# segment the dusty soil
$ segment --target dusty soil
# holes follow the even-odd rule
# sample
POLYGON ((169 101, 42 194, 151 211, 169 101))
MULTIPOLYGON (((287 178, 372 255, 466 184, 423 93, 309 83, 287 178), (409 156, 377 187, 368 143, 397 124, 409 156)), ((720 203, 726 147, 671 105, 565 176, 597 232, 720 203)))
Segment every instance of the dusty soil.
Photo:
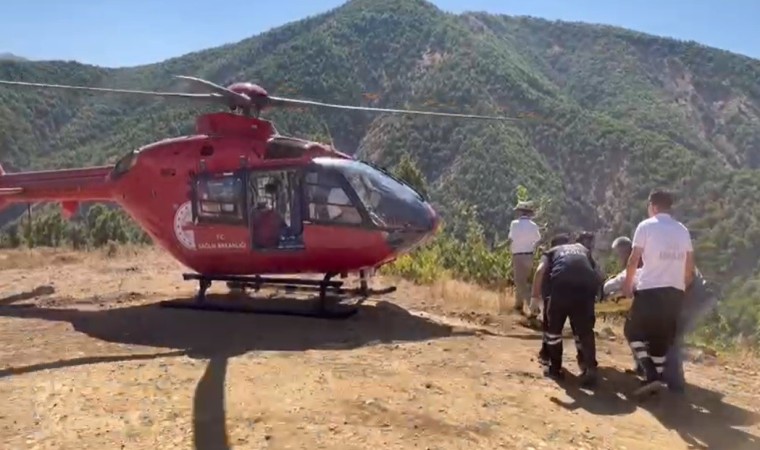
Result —
MULTIPOLYGON (((560 386, 542 377, 534 358, 540 342, 536 333, 517 324, 514 318, 496 315, 499 295, 450 281, 427 289, 403 284, 397 293, 363 306, 358 315, 346 321, 189 311, 156 307, 156 301, 191 296, 194 284, 181 281, 182 267, 153 250, 107 256, 101 253, 23 252, 0 253, 0 435, 3 449, 161 449, 174 448, 223 449, 291 448, 382 449, 411 448, 656 449, 709 448, 739 450, 760 448, 760 374, 754 361, 711 358, 687 365, 688 391, 683 398, 668 394, 639 404, 627 398, 636 381, 622 372, 631 362, 616 328, 600 323, 599 358, 604 379, 595 392, 578 390, 572 379, 560 386)), ((575 372, 573 340, 567 340, 565 355, 568 369, 575 372)))

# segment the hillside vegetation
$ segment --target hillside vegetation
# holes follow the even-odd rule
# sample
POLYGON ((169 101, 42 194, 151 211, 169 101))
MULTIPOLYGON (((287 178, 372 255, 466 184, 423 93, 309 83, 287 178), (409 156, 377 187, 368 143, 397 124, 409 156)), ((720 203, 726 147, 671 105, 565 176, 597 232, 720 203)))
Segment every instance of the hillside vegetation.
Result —
MULTIPOLYGON (((605 247, 616 234, 631 234, 636 222, 645 215, 645 197, 655 185, 673 189, 679 196, 678 216, 693 230, 699 266, 725 293, 719 314, 711 319, 710 337, 737 337, 760 342, 760 266, 760 176, 760 61, 703 46, 609 27, 473 13, 450 15, 421 0, 354 0, 332 11, 281 27, 238 43, 192 53, 157 64, 123 69, 107 69, 70 62, 0 61, 0 79, 166 90, 182 86, 171 75, 189 74, 224 84, 248 79, 264 86, 273 94, 332 102, 392 107, 410 107, 474 113, 529 114, 539 119, 514 124, 317 111, 271 114, 281 132, 334 142, 342 150, 393 168, 402 163, 420 168, 433 201, 447 218, 446 234, 413 257, 399 261, 393 269, 425 281, 445 267, 459 276, 499 287, 509 269, 508 255, 493 245, 504 238, 519 189, 542 203, 541 220, 551 228, 590 229, 600 232, 599 247, 605 247)), ((111 161, 123 152, 165 136, 191 132, 197 109, 191 106, 146 99, 0 89, 0 160, 8 170, 73 166, 111 161)))

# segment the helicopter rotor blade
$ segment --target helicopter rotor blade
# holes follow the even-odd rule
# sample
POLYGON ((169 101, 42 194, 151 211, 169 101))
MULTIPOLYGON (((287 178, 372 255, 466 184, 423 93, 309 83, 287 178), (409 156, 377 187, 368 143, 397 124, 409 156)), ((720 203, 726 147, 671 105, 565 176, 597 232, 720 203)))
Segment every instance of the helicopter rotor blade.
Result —
POLYGON ((171 92, 162 92, 134 90, 107 88, 92 87, 65 85, 12 81, 0 80, 0 85, 16 86, 20 86, 36 88, 53 89, 63 89, 68 90, 113 93, 153 96, 171 98, 177 98, 203 100, 207 101, 210 100, 216 101, 225 99, 221 95, 210 93, 198 94, 171 92))
POLYGON ((182 75, 175 75, 174 78, 182 79, 190 82, 196 86, 200 87, 209 92, 225 97, 233 104, 237 106, 246 106, 250 105, 251 101, 246 95, 235 92, 225 87, 216 84, 207 80, 195 77, 182 75))
POLYGON ((333 104, 307 100, 294 99, 269 96, 269 106, 282 107, 313 106, 337 109, 355 110, 406 114, 464 118, 487 120, 508 121, 522 121, 526 119, 515 117, 476 115, 472 114, 450 113, 414 110, 366 107, 362 106, 356 106, 333 104))
POLYGON ((61 89, 75 91, 95 92, 125 94, 208 101, 223 103, 232 108, 247 108, 284 107, 312 106, 335 109, 417 115, 501 121, 524 121, 528 118, 517 117, 468 114, 403 109, 381 108, 334 104, 315 101, 271 96, 251 98, 247 95, 236 92, 212 82, 195 77, 180 75, 175 75, 175 78, 186 80, 208 92, 204 93, 166 92, 66 85, 0 80, 0 85, 50 89, 61 89))

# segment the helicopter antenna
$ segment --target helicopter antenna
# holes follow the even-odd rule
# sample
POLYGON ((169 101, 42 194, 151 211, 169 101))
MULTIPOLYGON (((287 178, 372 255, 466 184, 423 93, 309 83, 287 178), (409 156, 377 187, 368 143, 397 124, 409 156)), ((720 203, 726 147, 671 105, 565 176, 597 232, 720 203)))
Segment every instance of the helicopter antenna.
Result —
POLYGON ((30 249, 34 246, 33 237, 33 228, 32 211, 32 207, 31 203, 27 203, 27 227, 28 231, 27 238, 27 244, 30 249))
POLYGON ((322 119, 321 122, 324 127, 328 137, 330 140, 330 144, 333 149, 335 149, 335 146, 333 138, 330 131, 329 125, 325 119, 322 119))

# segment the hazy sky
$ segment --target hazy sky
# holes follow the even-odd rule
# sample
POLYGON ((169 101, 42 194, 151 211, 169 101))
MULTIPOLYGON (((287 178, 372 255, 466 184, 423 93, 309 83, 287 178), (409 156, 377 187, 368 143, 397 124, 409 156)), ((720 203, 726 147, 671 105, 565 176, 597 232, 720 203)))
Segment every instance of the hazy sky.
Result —
MULTIPOLYGON (((343 0, 229 0, 216 2, 207 0, 3 0, 0 10, 0 52, 10 52, 33 59, 73 59, 88 63, 109 66, 128 66, 154 62, 193 51, 240 40, 294 20, 319 13, 342 4, 343 0)), ((649 33, 696 41, 760 59, 760 0, 434 0, 435 5, 450 12, 478 11, 617 25, 649 33)))

